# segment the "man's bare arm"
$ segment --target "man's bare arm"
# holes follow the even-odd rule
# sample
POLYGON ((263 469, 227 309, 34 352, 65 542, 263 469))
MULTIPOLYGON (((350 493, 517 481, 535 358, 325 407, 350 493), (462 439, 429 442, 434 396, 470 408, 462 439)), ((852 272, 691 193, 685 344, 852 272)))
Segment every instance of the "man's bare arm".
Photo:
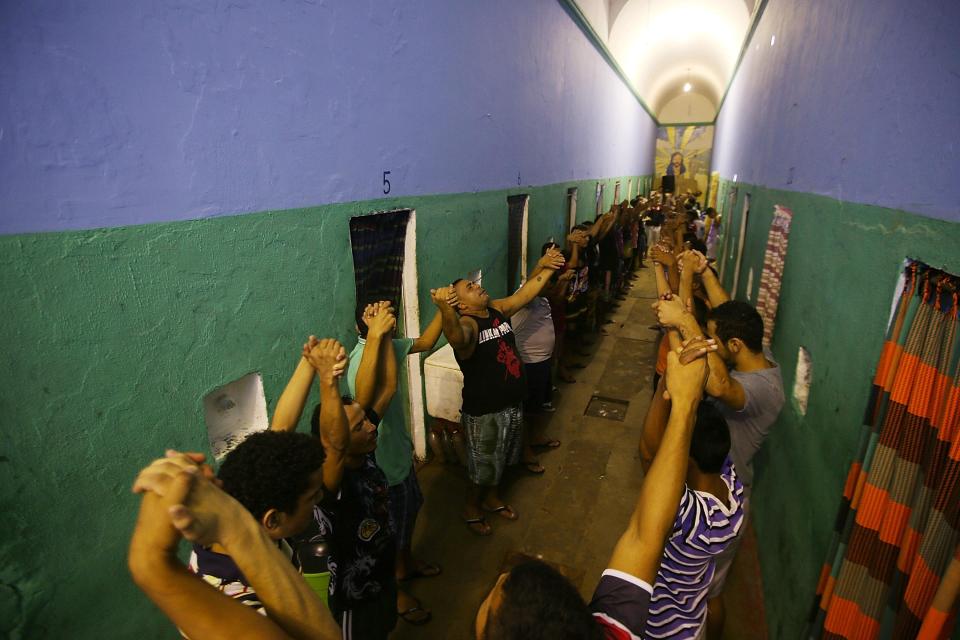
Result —
POLYGON ((468 358, 472 353, 476 343, 475 326, 469 319, 461 318, 457 312, 451 298, 450 287, 431 289, 431 297, 441 316, 442 331, 451 347, 463 358, 468 358))
POLYGON ((376 397, 372 407, 378 416, 383 416, 396 392, 398 386, 397 365, 393 341, 387 335, 380 349, 380 355, 378 364, 376 397))
POLYGON ((705 359, 699 358, 687 365, 680 365, 680 355, 675 351, 670 351, 665 383, 672 402, 666 430, 655 457, 642 483, 639 496, 628 527, 616 545, 608 567, 639 578, 650 585, 654 583, 667 537, 671 530, 679 504, 687 468, 690 444, 696 413, 707 372, 705 359))
POLYGON ((665 378, 661 377, 652 399, 645 418, 640 442, 641 462, 644 472, 648 473, 657 452, 668 422, 670 410, 670 402, 662 397, 665 390, 665 378))
POLYGON ((702 274, 702 281, 710 303, 711 307, 715 308, 724 303, 730 300, 730 296, 722 286, 719 281, 716 275, 711 269, 707 268, 702 274))
MULTIPOLYGON (((270 425, 270 430, 283 431, 295 431, 300 419, 308 397, 315 375, 315 371, 305 356, 301 355, 299 362, 278 401, 270 425)), ((303 346, 312 348, 312 342, 317 339, 310 335, 310 342, 303 346)))
POLYGON ((167 458, 156 461, 141 472, 133 489, 144 494, 128 557, 128 565, 135 582, 150 598, 189 638, 333 639, 339 637, 339 629, 325 606, 245 508, 217 487, 196 468, 197 455, 169 452, 167 458), (261 616, 252 608, 223 594, 187 570, 175 556, 181 533, 200 543, 221 542, 247 578, 270 617, 261 616), (231 535, 203 540, 193 535, 199 527, 195 513, 202 513, 207 524, 214 523, 231 535), (214 497, 215 509, 210 511, 211 501, 198 502, 197 493, 214 497))
POLYGON ((338 492, 343 475, 346 453, 349 443, 349 425, 340 395, 339 378, 335 372, 337 362, 345 358, 344 350, 338 341, 331 339, 324 339, 310 352, 308 359, 317 372, 319 381, 321 405, 319 418, 320 436, 326 454, 323 466, 323 482, 326 490, 332 493, 338 492))
POLYGON ((442 314, 438 311, 434 316, 430 323, 418 338, 414 342, 409 352, 411 354, 419 353, 428 351, 434 348, 442 332, 442 314))
MULTIPOLYGON (((242 603, 221 593, 188 571, 176 556, 176 547, 166 550, 150 549, 140 543, 144 509, 159 509, 150 503, 162 503, 162 498, 149 494, 144 497, 128 556, 128 567, 134 582, 147 596, 187 637, 218 640, 251 639, 289 640, 290 636, 274 623, 242 603)), ((163 517, 167 513, 163 507, 163 517)))
POLYGON ((525 306, 537 296, 548 282, 552 273, 563 266, 564 260, 561 252, 555 249, 551 249, 537 262, 537 267, 531 276, 517 292, 506 298, 492 301, 491 305, 509 318, 514 313, 525 306))
MULTIPOLYGON (((735 410, 742 410, 745 405, 746 399, 743 387, 736 379, 729 375, 728 369, 722 358, 717 356, 715 344, 708 354, 709 375, 707 380, 705 389, 707 394, 720 400, 725 404, 735 410)), ((666 326, 675 327, 680 333, 685 344, 704 338, 705 334, 688 308, 684 310, 678 299, 655 303, 660 322, 666 326)), ((713 344, 711 340, 703 344, 713 344)))
POLYGON ((707 394, 722 401, 727 406, 737 411, 741 410, 745 407, 746 401, 745 391, 739 381, 729 375, 729 371, 723 359, 712 353, 709 359, 710 375, 707 382, 706 390, 707 394))
POLYGON ((366 409, 371 409, 378 398, 379 389, 381 382, 379 378, 381 355, 385 343, 390 341, 392 333, 396 323, 396 319, 389 301, 381 301, 367 307, 363 318, 367 328, 366 343, 357 372, 355 383, 356 402, 366 409))
MULTIPOLYGON (((311 335, 303 346, 302 355, 294 372, 279 399, 270 426, 270 430, 283 431, 295 431, 303 412, 316 372, 307 357, 309 353, 319 342, 317 338, 311 335)), ((334 375, 339 378, 346 369, 348 359, 344 358, 336 364, 334 375)))

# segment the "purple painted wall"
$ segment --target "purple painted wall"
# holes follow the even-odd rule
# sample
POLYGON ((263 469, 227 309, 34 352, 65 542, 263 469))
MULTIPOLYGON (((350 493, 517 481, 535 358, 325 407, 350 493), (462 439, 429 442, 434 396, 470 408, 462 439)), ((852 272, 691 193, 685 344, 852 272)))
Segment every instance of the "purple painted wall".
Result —
POLYGON ((715 167, 726 178, 774 188, 822 194, 841 200, 882 206, 949 220, 960 220, 960 146, 956 143, 960 126, 960 3, 955 0, 875 0, 860 2, 770 0, 718 118, 715 167))
POLYGON ((575 179, 650 173, 655 124, 555 0, 469 2, 465 0, 408 0, 340 2, 134 2, 107 0, 93 3, 17 0, 0 5, 0 168, 1 234, 136 224, 369 199, 382 197, 382 171, 391 171, 392 195, 447 193, 504 188, 518 183, 540 185, 575 179))

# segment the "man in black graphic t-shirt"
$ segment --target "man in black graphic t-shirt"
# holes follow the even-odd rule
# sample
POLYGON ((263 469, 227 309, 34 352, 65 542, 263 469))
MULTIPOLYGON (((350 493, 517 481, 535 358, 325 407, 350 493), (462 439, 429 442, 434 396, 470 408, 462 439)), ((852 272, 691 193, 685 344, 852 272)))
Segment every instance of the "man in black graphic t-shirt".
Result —
POLYGON ((450 288, 432 290, 431 295, 442 316, 444 333, 452 347, 464 377, 462 421, 468 444, 468 472, 471 484, 462 518, 474 533, 488 536, 492 531, 482 512, 495 513, 509 520, 517 520, 518 514, 500 499, 497 490, 505 465, 518 462, 521 449, 522 413, 521 404, 526 394, 525 375, 509 320, 510 316, 537 296, 549 280, 550 272, 561 268, 565 260, 559 250, 551 249, 541 258, 529 280, 514 294, 506 298, 491 301, 488 294, 478 283, 458 279, 451 286, 456 297, 450 298, 450 288))

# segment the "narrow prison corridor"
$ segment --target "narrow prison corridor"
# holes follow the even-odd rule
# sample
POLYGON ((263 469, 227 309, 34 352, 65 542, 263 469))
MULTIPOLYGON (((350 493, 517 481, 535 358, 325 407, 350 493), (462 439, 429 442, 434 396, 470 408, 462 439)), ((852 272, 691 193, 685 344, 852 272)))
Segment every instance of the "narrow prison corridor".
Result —
MULTIPOLYGON (((494 532, 490 537, 477 537, 460 520, 466 481, 463 467, 429 462, 417 472, 425 498, 414 539, 414 552, 419 558, 442 565, 441 576, 408 582, 409 590, 434 614, 431 623, 418 628, 400 621, 391 637, 399 640, 432 639, 466 640, 472 637, 472 625, 478 606, 503 569, 517 553, 538 557, 554 565, 578 587, 584 598, 589 599, 633 508, 643 475, 637 447, 650 397, 656 350, 655 316, 649 305, 657 298, 652 269, 642 269, 626 297, 590 350, 587 368, 576 370, 576 383, 560 385, 553 401, 557 409, 549 420, 545 436, 560 440, 562 445, 539 456, 546 472, 539 477, 514 468, 508 476, 503 498, 521 514, 516 522, 490 517, 494 532), (628 402, 623 420, 584 414, 594 395, 628 402)), ((747 532, 724 592, 727 612, 724 638, 731 640, 767 638, 755 538, 752 527, 747 532)))
POLYGON ((481 599, 492 591, 483 640, 557 640, 560 627, 575 636, 703 638, 706 602, 723 584, 726 640, 960 640, 960 144, 960 0, 369 0, 365 1, 5 0, 0 3, 0 327, 0 514, 0 640, 267 640, 468 640, 481 599), (645 447, 661 443, 660 425, 684 423, 647 477, 644 514, 609 563, 644 484, 639 445, 658 361, 677 395, 669 417, 652 412, 645 447), (544 412, 541 465, 506 467, 517 448, 524 406, 544 412), (685 364, 657 348, 658 325, 688 338, 685 364), (602 320, 617 295, 622 300, 598 334, 572 335, 602 320), (437 457, 438 430, 464 435, 437 457), (703 493, 729 496, 732 513, 708 503, 703 493), (684 472, 695 491, 669 502, 684 472), (682 532, 659 552, 668 528, 679 521, 682 532), (621 288, 640 255, 647 266, 621 288))

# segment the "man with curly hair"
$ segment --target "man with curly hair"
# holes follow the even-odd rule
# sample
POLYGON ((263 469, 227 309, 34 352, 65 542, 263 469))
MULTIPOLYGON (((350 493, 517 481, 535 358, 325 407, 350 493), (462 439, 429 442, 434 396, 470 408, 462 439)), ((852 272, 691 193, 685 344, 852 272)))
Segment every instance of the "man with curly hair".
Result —
MULTIPOLYGON (((323 496, 323 467, 325 452, 320 443, 306 434, 266 431, 252 434, 225 457, 218 474, 224 490, 244 506, 263 527, 289 559, 293 552, 285 539, 302 533, 312 521, 313 509, 323 496)), ((259 598, 226 550, 217 543, 207 547, 194 544, 189 563, 190 569, 222 592, 262 612, 263 607, 259 598)))

